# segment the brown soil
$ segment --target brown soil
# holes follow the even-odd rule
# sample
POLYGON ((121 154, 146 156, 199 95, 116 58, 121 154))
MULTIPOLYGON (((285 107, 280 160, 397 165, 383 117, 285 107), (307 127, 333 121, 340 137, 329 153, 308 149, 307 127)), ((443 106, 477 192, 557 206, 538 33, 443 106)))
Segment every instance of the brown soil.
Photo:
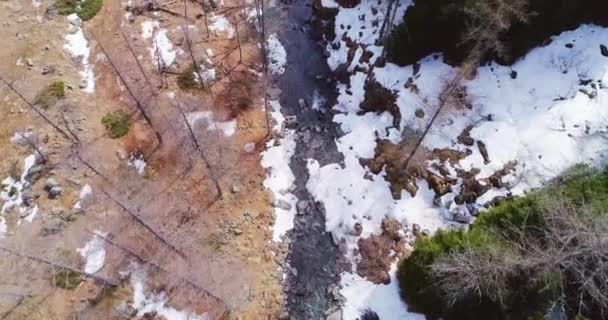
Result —
MULTIPOLYGON (((131 303, 132 289, 128 280, 120 281, 120 273, 136 262, 147 274, 147 290, 161 290, 169 296, 169 304, 176 308, 219 316, 225 312, 241 319, 274 319, 282 308, 281 275, 270 228, 273 218, 266 191, 262 184, 266 174, 259 164, 259 152, 263 147, 267 131, 258 78, 250 70, 260 70, 259 55, 250 25, 237 16, 242 12, 241 1, 227 1, 213 12, 237 19, 241 34, 242 60, 236 48, 236 40, 221 33, 205 37, 201 6, 189 2, 189 24, 194 24, 199 32, 192 34, 193 52, 200 56, 208 49, 213 49, 215 62, 230 72, 204 91, 183 92, 177 88, 175 73, 191 63, 181 28, 184 18, 160 11, 156 17, 152 11, 136 17, 133 23, 126 22, 124 5, 117 1, 106 1, 97 16, 83 25, 92 50, 90 58, 97 78, 95 94, 87 94, 79 89, 81 67, 73 63, 63 48, 68 23, 63 15, 45 19, 44 12, 53 2, 44 0, 38 9, 26 1, 0 1, 0 34, 5 40, 0 51, 0 74, 9 80, 30 102, 43 87, 60 78, 71 87, 64 98, 43 112, 63 129, 78 136, 78 144, 65 138, 32 112, 18 97, 3 86, 0 117, 0 149, 4 155, 0 165, 2 179, 12 172, 21 173, 22 159, 34 152, 30 146, 11 143, 10 139, 16 131, 32 130, 35 142, 48 158, 40 177, 30 188, 40 212, 33 222, 17 224, 14 212, 8 236, 0 241, 0 245, 54 261, 57 249, 76 250, 92 238, 91 230, 105 231, 114 244, 106 243, 105 266, 97 275, 120 282, 118 289, 107 291, 102 284, 87 280, 71 291, 52 287, 49 266, 2 253, 0 283, 15 296, 0 303, 0 313, 6 319, 67 319, 76 316, 86 319, 119 319, 116 309, 122 303, 131 303), (141 21, 157 18, 172 42, 184 51, 166 74, 160 74, 149 52, 150 43, 141 38, 141 21), (180 109, 185 112, 211 111, 216 121, 235 120, 238 127, 234 135, 226 137, 220 131, 192 125, 201 150, 197 149, 180 113, 180 109), (100 121, 105 113, 122 109, 130 114, 133 124, 128 134, 121 139, 110 139, 100 121), (149 116, 149 124, 101 51, 102 45, 149 116), (84 183, 93 186, 93 198, 80 213, 72 208, 84 183), (47 177, 53 177, 65 190, 57 200, 48 199, 43 188, 47 177), (148 86, 120 34, 122 28, 153 86, 148 86), (143 177, 127 164, 128 156, 140 154, 147 163, 143 177), (58 233, 43 236, 41 231, 60 221, 58 233), (246 143, 255 143, 256 151, 247 154, 243 147, 246 143), (55 73, 42 75, 42 68, 52 65, 55 73), (146 226, 134 221, 127 211, 137 216, 146 226), (214 179, 218 181, 221 195, 217 191, 214 179), (16 65, 20 58, 26 65, 16 65), (162 138, 162 145, 157 139, 157 132, 162 138)), ((182 2, 170 2, 164 8, 176 12, 183 12, 182 2)))

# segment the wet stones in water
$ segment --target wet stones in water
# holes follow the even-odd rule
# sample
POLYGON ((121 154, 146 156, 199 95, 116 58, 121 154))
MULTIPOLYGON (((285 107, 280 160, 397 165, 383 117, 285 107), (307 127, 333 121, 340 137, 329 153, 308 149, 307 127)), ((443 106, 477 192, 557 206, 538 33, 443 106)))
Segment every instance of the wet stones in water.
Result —
POLYGON ((297 214, 302 215, 306 214, 308 210, 309 206, 309 201, 305 200, 300 200, 297 204, 297 214))
POLYGON ((607 46, 602 44, 601 46, 600 44, 600 50, 601 54, 605 57, 608 57, 608 48, 607 46))

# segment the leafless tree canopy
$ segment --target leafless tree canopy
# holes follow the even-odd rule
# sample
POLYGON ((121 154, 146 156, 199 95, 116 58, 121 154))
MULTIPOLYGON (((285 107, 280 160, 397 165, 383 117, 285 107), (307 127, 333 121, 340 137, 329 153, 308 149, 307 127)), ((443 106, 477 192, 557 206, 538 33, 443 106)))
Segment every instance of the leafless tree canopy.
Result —
POLYGON ((585 205, 579 206, 555 197, 542 199, 544 225, 539 228, 531 228, 513 227, 505 232, 506 243, 512 250, 493 247, 481 249, 469 246, 460 252, 450 254, 437 260, 431 267, 431 274, 434 279, 438 279, 437 286, 448 304, 453 305, 472 297, 487 298, 501 305, 510 291, 516 290, 513 280, 525 273, 528 283, 543 283, 548 277, 558 275, 561 294, 556 299, 555 304, 565 304, 567 313, 583 315, 603 316, 608 309, 608 217, 585 205))

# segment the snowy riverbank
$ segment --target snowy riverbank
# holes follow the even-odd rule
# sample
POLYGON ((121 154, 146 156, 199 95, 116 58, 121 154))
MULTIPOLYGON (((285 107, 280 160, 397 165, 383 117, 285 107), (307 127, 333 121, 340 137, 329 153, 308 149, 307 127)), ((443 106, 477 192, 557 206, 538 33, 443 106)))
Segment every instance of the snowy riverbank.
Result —
MULTIPOLYGON (((383 217, 390 217, 400 222, 411 231, 414 225, 431 231, 470 221, 496 196, 520 195, 542 185, 577 163, 603 165, 607 153, 608 95, 605 84, 608 79, 608 58, 602 54, 599 46, 608 44, 608 29, 586 25, 555 37, 549 45, 534 49, 524 58, 510 67, 495 65, 480 67, 474 79, 462 81, 461 86, 465 93, 460 104, 449 106, 441 113, 427 138, 423 142, 423 165, 425 173, 416 179, 416 192, 401 191, 399 200, 392 195, 386 171, 375 174, 359 160, 375 158, 378 139, 385 139, 397 145, 403 144, 407 132, 421 131, 437 109, 439 94, 459 70, 443 63, 440 55, 433 55, 421 60, 419 66, 376 65, 383 48, 375 45, 387 5, 365 0, 353 8, 341 8, 332 0, 323 0, 323 6, 339 9, 334 21, 335 39, 327 43, 328 63, 333 70, 347 71, 349 75, 347 82, 338 85, 339 97, 334 109, 341 113, 333 117, 345 134, 337 140, 338 150, 344 155, 344 165, 332 164, 322 166, 314 161, 309 162, 310 179, 307 186, 313 196, 326 207, 326 230, 331 231, 336 243, 345 240, 348 248, 347 254, 354 263, 360 260, 357 250, 359 239, 380 234, 383 217), (398 112, 401 118, 395 128, 394 113, 364 113, 360 106, 365 98, 365 81, 372 78, 385 88, 395 93, 398 112), (445 191, 440 194, 428 183, 430 175, 446 184, 445 191), (453 157, 443 158, 447 152, 453 157)), ((382 320, 399 319, 415 319, 420 316, 408 313, 395 284, 375 285, 355 275, 343 273, 341 293, 345 296, 344 319, 356 319, 366 308, 376 312, 382 320)), ((411 1, 403 0, 397 12, 397 24, 411 1)))

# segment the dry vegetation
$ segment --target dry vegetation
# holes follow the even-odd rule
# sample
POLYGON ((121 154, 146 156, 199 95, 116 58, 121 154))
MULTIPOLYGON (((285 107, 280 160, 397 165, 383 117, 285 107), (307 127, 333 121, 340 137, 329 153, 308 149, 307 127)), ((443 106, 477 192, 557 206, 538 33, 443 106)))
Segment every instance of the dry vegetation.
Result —
MULTIPOLYGON (((256 153, 245 153, 243 145, 252 142, 260 146, 266 138, 267 130, 259 79, 251 74, 262 70, 255 32, 251 34, 252 25, 240 17, 246 8, 238 0, 213 9, 209 3, 187 2, 187 16, 170 14, 184 11, 184 2, 168 2, 160 9, 142 12, 130 24, 125 17, 125 7, 117 1, 106 1, 96 17, 85 23, 84 30, 92 48, 91 57, 97 79, 95 95, 89 95, 77 89, 80 79, 79 70, 62 50, 67 23, 62 16, 49 17, 39 25, 34 17, 52 3, 44 2, 39 10, 23 4, 29 30, 26 39, 11 41, 0 53, 9 63, 0 65, 0 73, 12 88, 4 86, 1 92, 8 97, 0 117, 5 124, 0 132, 0 146, 10 157, 0 165, 4 177, 12 166, 15 178, 21 175, 22 159, 37 148, 46 160, 37 179, 31 179, 28 191, 40 210, 33 222, 9 223, 9 234, 0 242, 9 250, 2 253, 3 282, 8 286, 0 291, 14 294, 16 298, 0 305, 5 319, 121 318, 120 306, 132 300, 132 283, 119 274, 136 266, 146 274, 145 283, 148 293, 165 292, 171 306, 200 314, 207 312, 215 319, 230 314, 246 319, 274 318, 281 308, 280 276, 268 226, 273 218, 262 181, 265 175, 256 153), (210 58, 218 71, 225 74, 200 92, 184 92, 178 89, 176 70, 191 64, 189 55, 203 58, 207 48, 216 53, 210 58), (148 42, 141 38, 141 21, 153 19, 152 11, 159 12, 158 20, 172 42, 183 50, 174 65, 158 67, 150 56, 148 42), (63 71, 68 90, 46 110, 28 104, 50 80, 37 69, 16 68, 13 62, 22 56, 63 71), (50 253, 60 250, 74 253, 93 237, 97 230, 108 234, 103 239, 106 251, 104 267, 96 275, 99 280, 71 270, 82 270, 82 261, 64 260, 50 253), (205 30, 206 14, 222 14, 239 23, 240 39, 220 34, 190 33, 190 39, 180 30, 183 23, 196 25, 197 30, 205 30), (185 115, 201 111, 212 112, 215 121, 235 120, 237 133, 226 137, 217 126, 191 122, 185 115), (52 177, 65 189, 58 199, 47 199, 44 187, 48 177, 52 177), (73 208, 85 183, 92 187, 93 196, 81 210, 73 208), (32 128, 31 143, 16 145, 9 140, 16 131, 23 131, 32 128), (143 177, 127 164, 131 156, 139 157, 147 163, 143 177), (65 265, 59 268, 27 257, 41 257, 52 264, 65 265), (117 110, 128 110, 117 118, 117 110), (131 126, 125 127, 127 114, 131 126)), ((2 34, 12 39, 25 25, 12 22, 23 12, 14 10, 15 1, 0 3, 2 20, 11 21, 2 34)), ((19 213, 12 210, 9 221, 20 221, 19 213)))

